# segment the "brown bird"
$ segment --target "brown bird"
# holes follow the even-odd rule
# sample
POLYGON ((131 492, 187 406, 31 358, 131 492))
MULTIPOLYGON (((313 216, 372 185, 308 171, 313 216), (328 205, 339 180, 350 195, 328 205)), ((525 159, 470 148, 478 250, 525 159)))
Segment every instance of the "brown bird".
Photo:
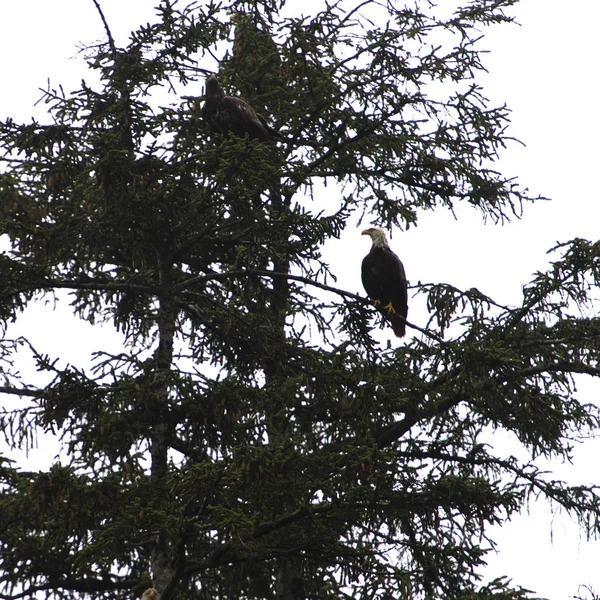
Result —
POLYGON ((376 226, 363 230, 361 235, 368 235, 372 241, 371 251, 363 258, 361 271, 363 286, 377 309, 390 323, 396 336, 401 337, 405 335, 407 311, 407 281, 403 265, 399 258, 390 248, 384 231, 376 226))
POLYGON ((206 100, 202 108, 202 116, 213 131, 225 135, 231 133, 236 136, 243 138, 246 134, 251 139, 256 139, 260 141, 266 141, 274 138, 282 139, 281 135, 269 126, 265 118, 261 115, 256 113, 252 107, 242 98, 227 96, 222 89, 218 79, 215 75, 210 75, 206 81, 206 100))

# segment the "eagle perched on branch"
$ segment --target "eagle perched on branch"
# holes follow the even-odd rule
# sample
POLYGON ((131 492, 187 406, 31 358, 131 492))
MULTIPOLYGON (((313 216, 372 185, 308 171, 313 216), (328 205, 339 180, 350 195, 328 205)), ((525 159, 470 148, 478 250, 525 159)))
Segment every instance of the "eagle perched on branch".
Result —
POLYGON ((372 248, 362 261, 362 280, 365 290, 377 309, 390 323, 396 336, 402 338, 405 334, 407 311, 407 281, 403 265, 399 258, 390 248, 384 231, 376 226, 362 231, 362 235, 368 235, 372 241, 372 248))
POLYGON ((281 135, 269 126, 265 118, 256 112, 244 99, 225 95, 216 75, 210 75, 206 81, 206 100, 202 108, 202 117, 213 131, 225 135, 231 133, 238 137, 243 137, 247 134, 250 139, 256 139, 260 141, 267 141, 274 138, 282 139, 281 135))

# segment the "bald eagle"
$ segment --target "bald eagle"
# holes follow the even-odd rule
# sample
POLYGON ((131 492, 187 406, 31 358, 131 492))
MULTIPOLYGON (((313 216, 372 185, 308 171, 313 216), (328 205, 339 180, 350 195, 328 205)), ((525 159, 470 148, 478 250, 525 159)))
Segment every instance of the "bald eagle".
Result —
POLYGON ((263 116, 256 113, 248 103, 241 98, 226 96, 216 76, 211 74, 206 81, 206 101, 202 108, 202 117, 214 132, 226 135, 230 133, 243 138, 247 133, 249 138, 264 141, 281 137, 275 130, 270 127, 263 116))
POLYGON ((372 248, 362 261, 362 280, 365 290, 374 303, 377 309, 390 323, 396 336, 401 337, 405 335, 405 325, 407 314, 407 282, 404 267, 398 256, 390 249, 384 230, 373 227, 363 230, 361 235, 368 235, 372 241, 372 248))

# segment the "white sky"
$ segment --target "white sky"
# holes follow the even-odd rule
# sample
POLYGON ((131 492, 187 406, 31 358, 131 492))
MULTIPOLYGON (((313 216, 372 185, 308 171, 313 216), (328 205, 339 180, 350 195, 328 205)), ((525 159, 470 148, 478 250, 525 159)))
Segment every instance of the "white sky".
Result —
MULTIPOLYGON (((501 302, 518 303, 522 286, 536 270, 545 270, 549 259, 545 252, 557 242, 579 237, 598 239, 600 203, 597 181, 600 172, 595 147, 600 136, 597 82, 600 59, 600 39, 597 29, 600 18, 600 2, 593 0, 523 0, 512 10, 522 26, 501 26, 487 31, 483 46, 491 50, 485 61, 490 74, 480 79, 494 104, 506 103, 512 110, 512 135, 526 143, 526 148, 514 143, 503 155, 499 168, 507 175, 516 175, 532 194, 550 197, 552 202, 526 206, 523 220, 502 226, 484 225, 476 212, 460 210, 458 221, 440 210, 420 217, 419 226, 404 233, 396 231, 391 244, 404 261, 410 281, 444 281, 463 288, 477 287, 501 302)), ((44 106, 33 107, 48 79, 68 92, 76 88, 84 74, 84 65, 77 53, 77 43, 101 40, 105 33, 91 0, 30 0, 18 2, 3 1, 0 5, 0 55, 2 59, 2 92, 0 96, 0 117, 26 121, 34 112, 39 119, 44 106)), ((548 598, 559 599, 576 596, 580 584, 591 585, 600 593, 599 543, 585 542, 572 522, 551 514, 543 504, 533 504, 529 513, 498 530, 499 554, 490 557, 489 577, 508 574, 514 581, 548 598)), ((60 348, 66 361, 74 361, 93 350, 100 334, 105 347, 111 346, 110 332, 93 329, 86 324, 64 326, 64 320, 50 314, 44 310, 29 312, 21 331, 29 330, 48 350, 60 348)), ((342 241, 329 245, 339 287, 362 293, 358 266, 370 243, 354 230, 345 232, 342 241)), ((102 6, 118 44, 123 44, 131 28, 153 19, 153 0, 102 0, 102 6)), ((561 477, 589 483, 600 482, 599 443, 590 442, 577 452, 575 466, 547 465, 561 477)), ((410 320, 423 325, 427 316, 420 297, 411 307, 410 320)), ((597 388, 583 382, 579 389, 593 402, 597 388)), ((47 456, 56 450, 43 445, 40 452, 47 456)))

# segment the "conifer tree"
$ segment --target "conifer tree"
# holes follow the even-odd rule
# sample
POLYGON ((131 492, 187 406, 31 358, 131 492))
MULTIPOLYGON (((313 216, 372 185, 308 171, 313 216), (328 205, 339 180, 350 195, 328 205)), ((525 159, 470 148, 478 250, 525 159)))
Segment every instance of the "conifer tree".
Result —
POLYGON ((6 325, 29 305, 66 290, 76 318, 112 324, 123 337, 122 352, 95 354, 92 369, 67 365, 22 340, 1 339, 2 394, 24 399, 19 409, 2 411, 0 427, 9 448, 27 443, 38 430, 55 433, 63 442, 62 454, 47 471, 26 472, 6 456, 0 462, 0 598, 116 598, 145 597, 258 599, 523 598, 529 594, 504 578, 481 584, 491 526, 512 518, 531 496, 545 498, 579 519, 589 536, 599 532, 600 502, 594 486, 571 487, 537 470, 535 457, 570 458, 573 440, 598 429, 598 411, 578 399, 573 378, 580 373, 598 377, 600 321, 586 312, 600 275, 600 243, 577 239, 559 245, 557 261, 525 286, 521 306, 502 306, 476 289, 460 290, 445 282, 413 286, 411 293, 425 298, 432 318, 393 348, 384 348, 372 335, 381 320, 366 298, 336 286, 321 247, 359 217, 386 228, 415 226, 425 211, 467 203, 492 220, 511 220, 532 197, 493 165, 509 137, 507 108, 490 106, 476 80, 482 69, 479 34, 486 25, 513 21, 506 12, 517 0, 476 0, 444 17, 429 2, 337 2, 306 17, 292 17, 277 0, 198 4, 161 1, 155 23, 139 27, 126 47, 116 47, 106 20, 106 42, 88 48, 88 67, 101 78, 66 96, 47 91, 47 122, 1 122, 0 224, 10 247, 0 257, 0 315, 6 325), (199 90, 207 72, 216 69, 227 94, 240 94, 283 135, 277 144, 213 133, 201 119, 199 90), (26 347, 50 383, 39 388, 20 378, 13 360, 26 347), (531 459, 508 457, 486 443, 491 431, 511 432, 531 459))

